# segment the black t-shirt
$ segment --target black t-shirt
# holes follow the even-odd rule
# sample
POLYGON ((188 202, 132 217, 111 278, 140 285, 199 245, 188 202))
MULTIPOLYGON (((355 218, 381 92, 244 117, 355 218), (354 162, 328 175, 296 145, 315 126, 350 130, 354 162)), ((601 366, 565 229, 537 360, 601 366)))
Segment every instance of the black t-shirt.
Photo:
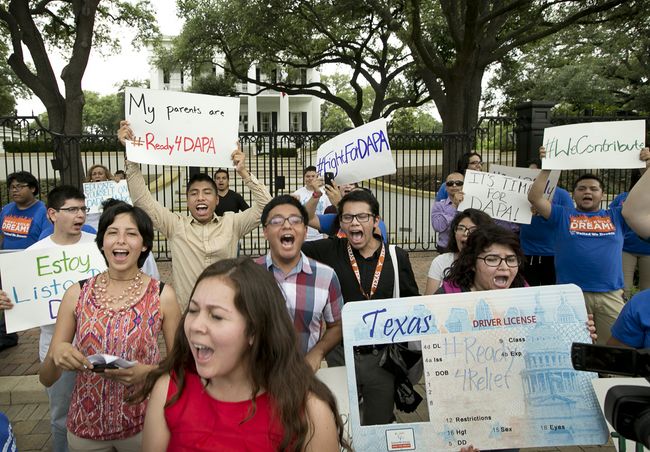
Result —
POLYGON ((237 193, 232 190, 228 190, 227 194, 224 196, 219 195, 219 202, 215 210, 216 216, 223 216, 225 212, 236 212, 243 211, 249 208, 249 206, 240 194, 237 193))
MULTIPOLYGON (((341 285, 344 302, 357 301, 366 299, 362 293, 349 259, 347 248, 347 238, 329 238, 321 240, 306 242, 302 245, 302 250, 307 256, 317 260, 333 268, 338 276, 341 285)), ((400 282, 400 297, 418 296, 419 292, 407 253, 400 248, 396 248, 400 282)), ((387 245, 384 263, 376 291, 372 300, 393 298, 394 278, 394 269, 387 245)), ((369 293, 376 266, 381 251, 381 247, 369 258, 362 257, 358 251, 353 248, 353 253, 358 265, 362 285, 365 292, 369 293)))

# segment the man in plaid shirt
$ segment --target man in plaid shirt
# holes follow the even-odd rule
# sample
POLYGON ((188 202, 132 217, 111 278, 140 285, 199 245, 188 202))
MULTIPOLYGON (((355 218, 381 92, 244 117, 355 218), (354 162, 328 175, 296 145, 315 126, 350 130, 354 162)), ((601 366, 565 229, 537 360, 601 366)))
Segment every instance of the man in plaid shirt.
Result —
POLYGON ((318 370, 326 354, 342 341, 341 311, 343 302, 340 284, 335 272, 331 267, 309 258, 300 251, 307 234, 308 215, 303 205, 291 195, 282 195, 271 200, 265 207, 261 216, 264 235, 268 242, 270 249, 267 255, 261 257, 256 261, 272 272, 284 294, 288 310, 299 338, 299 345, 307 361, 314 371, 318 370), (323 323, 326 329, 323 333, 323 323))

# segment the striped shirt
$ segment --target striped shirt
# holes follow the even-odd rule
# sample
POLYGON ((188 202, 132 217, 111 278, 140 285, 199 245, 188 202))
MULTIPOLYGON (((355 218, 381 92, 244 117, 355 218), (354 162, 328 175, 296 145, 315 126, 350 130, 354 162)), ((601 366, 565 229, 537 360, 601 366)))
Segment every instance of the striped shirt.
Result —
POLYGON ((343 301, 340 284, 335 272, 331 267, 309 258, 301 251, 301 258, 295 268, 285 275, 283 271, 273 264, 270 251, 266 256, 262 256, 255 261, 272 272, 284 295, 288 311, 293 321, 295 329, 298 335, 300 349, 303 354, 307 354, 320 339, 323 328, 323 322, 329 324, 341 321, 341 312, 343 301))

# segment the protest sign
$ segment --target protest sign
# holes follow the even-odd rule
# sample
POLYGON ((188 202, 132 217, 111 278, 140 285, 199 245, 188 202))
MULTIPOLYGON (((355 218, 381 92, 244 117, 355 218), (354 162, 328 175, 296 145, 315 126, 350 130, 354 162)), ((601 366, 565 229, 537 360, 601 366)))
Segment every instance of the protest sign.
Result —
POLYGON ((324 177, 326 172, 332 172, 337 184, 349 184, 372 178, 396 173, 396 166, 393 158, 386 128, 386 120, 382 118, 343 133, 337 136, 320 146, 317 152, 317 172, 324 177))
POLYGON ((84 183, 83 188, 86 206, 90 209, 88 213, 102 213, 102 202, 111 198, 124 201, 130 204, 132 204, 126 179, 119 182, 111 181, 84 183))
POLYGON ((66 289, 80 280, 89 278, 105 270, 106 264, 95 243, 85 243, 76 245, 46 249, 27 250, 15 253, 0 255, 0 273, 4 290, 14 305, 12 309, 5 311, 7 332, 20 331, 43 325, 55 323, 60 304, 66 289))
POLYGON ((642 168, 646 166, 639 158, 639 154, 645 143, 645 120, 632 120, 630 121, 619 121, 584 123, 545 128, 543 141, 547 156, 542 160, 542 169, 568 169, 619 168, 642 168))
POLYGON ((533 181, 497 174, 466 170, 463 188, 464 198, 458 208, 459 212, 469 208, 481 210, 493 218, 521 224, 530 224, 532 217, 531 206, 527 199, 527 195, 533 181))
POLYGON ((232 97, 222 97, 170 91, 161 91, 127 87, 125 94, 125 117, 131 124, 134 134, 134 139, 126 144, 127 158, 132 161, 143 163, 186 166, 232 167, 231 154, 236 148, 239 126, 239 99, 232 97))
MULTIPOLYGON (((489 171, 490 173, 499 174, 524 180, 533 182, 539 174, 540 169, 536 169, 513 167, 495 164, 490 164, 489 171)), ((547 180, 544 192, 544 197, 549 200, 552 200, 560 175, 560 171, 551 171, 547 180)))
POLYGON ((608 432, 590 381, 599 377, 594 373, 574 371, 571 364, 571 346, 574 341, 592 343, 586 326, 587 314, 581 289, 574 285, 557 285, 439 295, 421 297, 348 303, 344 307, 342 317, 346 363, 355 362, 355 347, 373 344, 380 347, 396 343, 421 344, 423 378, 422 401, 415 415, 403 418, 398 414, 396 423, 381 425, 361 425, 363 405, 359 398, 356 373, 364 371, 362 367, 347 366, 350 416, 354 444, 356 450, 416 450, 420 451, 457 450, 470 444, 485 450, 492 449, 600 444, 608 442, 608 432))

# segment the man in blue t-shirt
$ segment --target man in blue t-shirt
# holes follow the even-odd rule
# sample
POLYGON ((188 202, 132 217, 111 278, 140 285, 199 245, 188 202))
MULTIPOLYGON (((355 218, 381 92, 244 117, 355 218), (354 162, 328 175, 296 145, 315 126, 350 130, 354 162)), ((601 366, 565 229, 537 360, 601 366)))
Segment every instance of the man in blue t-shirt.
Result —
MULTIPOLYGON (((43 202, 39 201, 36 197, 39 193, 39 183, 31 173, 24 171, 20 171, 9 175, 7 179, 8 191, 12 201, 3 207, 0 213, 0 249, 7 250, 22 250, 37 242, 42 231, 48 224, 46 208, 43 202)), ((4 315, 0 315, 0 351, 18 344, 18 337, 16 333, 6 334, 4 315)))
POLYGON ((638 293, 625 305, 611 330, 611 337, 608 342, 608 345, 623 345, 636 348, 650 348, 650 289, 638 293))
MULTIPOLYGON (((556 280, 558 284, 574 283, 582 289, 588 313, 593 314, 598 337, 597 344, 605 344, 609 338, 611 328, 625 303, 623 292, 622 250, 624 234, 624 221, 620 207, 602 210, 603 185, 601 180, 593 174, 585 174, 579 177, 573 188, 573 197, 576 204, 576 208, 554 204, 544 197, 544 190, 550 171, 542 170, 531 187, 528 198, 532 205, 543 218, 547 219, 551 226, 550 233, 556 236, 555 255, 556 280)), ((543 146, 540 150, 540 158, 544 159, 545 151, 543 146)))

